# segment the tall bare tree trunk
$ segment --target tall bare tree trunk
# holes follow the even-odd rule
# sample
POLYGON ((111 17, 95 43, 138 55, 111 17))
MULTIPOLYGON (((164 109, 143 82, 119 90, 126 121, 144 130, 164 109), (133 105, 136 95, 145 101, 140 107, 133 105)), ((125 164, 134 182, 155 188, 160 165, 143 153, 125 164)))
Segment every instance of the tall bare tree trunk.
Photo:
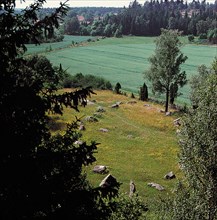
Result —
POLYGON ((169 89, 167 89, 166 92, 166 101, 165 108, 165 112, 168 112, 169 100, 169 89))

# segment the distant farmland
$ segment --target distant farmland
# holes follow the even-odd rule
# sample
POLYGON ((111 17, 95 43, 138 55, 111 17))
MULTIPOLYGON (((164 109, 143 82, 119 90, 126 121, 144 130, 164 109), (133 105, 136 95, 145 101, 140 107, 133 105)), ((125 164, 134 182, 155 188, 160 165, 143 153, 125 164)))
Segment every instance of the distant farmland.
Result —
MULTIPOLYGON (((138 94, 139 88, 145 81, 143 74, 144 70, 148 69, 149 65, 148 59, 154 52, 155 46, 154 37, 136 37, 112 38, 101 39, 98 41, 92 42, 87 44, 87 40, 91 37, 79 37, 67 36, 63 42, 50 44, 41 45, 35 48, 35 45, 29 45, 28 53, 43 53, 50 59, 53 64, 57 65, 62 64, 63 68, 67 69, 69 73, 73 75, 77 73, 90 74, 103 77, 110 81, 114 86, 118 81, 124 90, 138 94), (72 47, 72 41, 77 42, 85 41, 83 46, 72 47), (44 52, 50 48, 51 52, 44 52)), ((188 78, 197 73, 197 69, 199 65, 204 64, 209 67, 217 53, 217 47, 211 46, 196 45, 190 44, 185 44, 182 49, 182 51, 188 58, 185 64, 182 65, 182 69, 186 71, 188 78)), ((183 95, 178 98, 179 103, 189 103, 189 85, 186 85, 181 91, 183 95)), ((186 41, 185 37, 182 41, 186 41)))

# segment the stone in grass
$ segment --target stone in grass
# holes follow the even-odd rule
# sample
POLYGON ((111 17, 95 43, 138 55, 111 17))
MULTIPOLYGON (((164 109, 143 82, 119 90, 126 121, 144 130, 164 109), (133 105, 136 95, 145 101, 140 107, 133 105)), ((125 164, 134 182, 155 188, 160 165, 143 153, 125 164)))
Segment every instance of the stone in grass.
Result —
POLYGON ((136 187, 135 184, 131 179, 130 184, 130 190, 129 195, 131 198, 136 191, 136 187))
POLYGON ((165 189, 165 188, 159 184, 151 182, 152 183, 148 183, 148 186, 155 188, 160 191, 166 190, 165 189))
POLYGON ((104 174, 108 172, 107 167, 103 165, 97 165, 93 168, 93 172, 96 173, 100 174, 104 174))
POLYGON ((98 119, 92 116, 87 116, 85 119, 85 121, 92 122, 97 122, 98 120, 98 119))
POLYGON ((172 179, 176 178, 175 174, 171 171, 165 175, 164 178, 165 179, 172 179))
POLYGON ((119 105, 116 103, 112 105, 111 108, 119 108, 119 105))
POLYGON ((115 177, 110 174, 108 174, 101 182, 99 185, 101 188, 116 187, 118 184, 118 183, 115 177))
POLYGON ((87 100, 87 105, 94 105, 95 103, 95 101, 93 101, 87 100))
POLYGON ((181 126, 181 120, 182 119, 178 118, 173 121, 175 126, 181 126))
POLYGON ((171 116, 172 114, 172 112, 166 112, 165 115, 167 116, 171 116))
POLYGON ((104 128, 103 128, 98 129, 102 132, 108 132, 108 129, 104 128))
POLYGON ((96 111, 99 112, 105 112, 105 110, 102 106, 98 106, 96 111))
POLYGON ((150 104, 144 104, 145 107, 150 107, 150 104))
POLYGON ((81 131, 86 129, 84 125, 82 123, 79 127, 80 132, 81 131))

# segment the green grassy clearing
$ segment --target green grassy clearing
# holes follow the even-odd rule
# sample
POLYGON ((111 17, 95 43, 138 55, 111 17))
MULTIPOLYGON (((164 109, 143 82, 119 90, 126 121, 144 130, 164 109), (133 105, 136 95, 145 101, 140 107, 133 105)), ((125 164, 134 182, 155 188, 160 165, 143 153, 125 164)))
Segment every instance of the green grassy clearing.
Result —
MULTIPOLYGON (((77 42, 85 41, 91 37, 67 36, 66 37, 63 42, 50 44, 48 45, 44 44, 38 47, 32 45, 28 45, 28 53, 41 52, 49 58, 53 64, 58 65, 61 63, 64 68, 67 69, 70 74, 75 74, 80 72, 84 74, 91 74, 103 77, 110 81, 114 85, 119 81, 123 90, 132 92, 138 94, 139 89, 145 81, 143 74, 144 70, 148 69, 149 65, 148 59, 154 52, 155 46, 154 37, 134 37, 112 38, 101 39, 98 41, 84 44, 76 47, 72 47, 71 42, 73 40, 77 42), (46 48, 50 45, 54 51, 45 52, 46 48)), ((209 67, 217 53, 217 47, 192 44, 186 44, 188 38, 184 37, 180 40, 185 43, 182 49, 183 53, 188 56, 186 63, 182 65, 182 70, 185 70, 189 79, 192 75, 197 74, 197 70, 198 66, 204 64, 209 67)), ((176 100, 180 104, 189 103, 189 93, 190 89, 188 84, 179 91, 183 94, 176 100)), ((160 99, 163 97, 156 97, 160 99)))
POLYGON ((98 122, 84 122, 86 130, 82 132, 82 140, 89 142, 93 140, 99 143, 98 148, 98 152, 95 154, 97 162, 90 166, 85 168, 88 178, 93 186, 97 186, 106 175, 95 174, 91 170, 96 164, 109 166, 109 172, 113 175, 122 183, 120 191, 124 193, 128 193, 130 180, 134 181, 136 185, 137 191, 140 195, 146 198, 156 198, 160 195, 165 196, 171 193, 175 186, 178 179, 182 177, 181 171, 179 170, 177 154, 178 152, 177 138, 175 133, 176 129, 173 124, 173 120, 177 117, 176 115, 169 117, 158 111, 164 107, 152 103, 148 106, 144 106, 144 102, 139 101, 135 99, 137 103, 133 104, 127 104, 130 98, 122 95, 117 95, 109 91, 96 91, 97 95, 92 95, 91 100, 96 100, 96 104, 88 105, 84 108, 80 108, 80 112, 76 113, 75 111, 69 109, 65 109, 64 115, 58 120, 64 122, 71 122, 75 116, 80 117, 85 117, 95 113, 98 106, 103 106, 106 111, 100 117, 98 122), (146 185, 150 182, 155 182, 164 186, 166 190, 161 192, 146 185), (164 180, 163 176, 171 170, 177 175, 177 179, 171 180, 164 180), (119 109, 114 109, 109 107, 117 101, 122 102, 119 109), (98 130, 101 128, 105 128, 109 130, 106 134, 98 130))

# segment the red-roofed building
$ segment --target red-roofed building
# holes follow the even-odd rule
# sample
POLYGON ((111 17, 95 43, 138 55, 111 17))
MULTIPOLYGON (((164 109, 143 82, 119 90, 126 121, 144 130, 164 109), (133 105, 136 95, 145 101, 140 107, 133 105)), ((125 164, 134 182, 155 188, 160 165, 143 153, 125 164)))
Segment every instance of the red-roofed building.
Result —
POLYGON ((84 16, 80 15, 77 15, 78 21, 81 23, 85 21, 85 20, 84 16))

